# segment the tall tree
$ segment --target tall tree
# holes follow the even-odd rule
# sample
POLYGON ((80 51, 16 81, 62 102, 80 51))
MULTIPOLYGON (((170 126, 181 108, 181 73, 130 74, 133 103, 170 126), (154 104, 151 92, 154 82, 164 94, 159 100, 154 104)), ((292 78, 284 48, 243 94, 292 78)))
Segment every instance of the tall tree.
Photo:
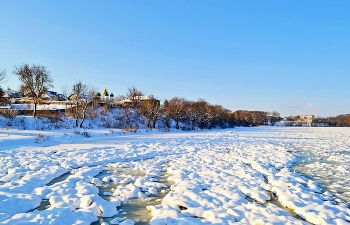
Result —
POLYGON ((133 86, 134 87, 129 88, 126 94, 127 98, 131 101, 129 104, 129 106, 135 110, 137 110, 139 106, 140 108, 141 102, 142 101, 140 101, 143 95, 142 91, 133 86))
MULTIPOLYGON (((0 87, 0 104, 3 104, 7 102, 7 100, 4 96, 5 92, 1 86, 0 87)), ((0 72, 0 85, 3 81, 4 82, 6 75, 5 71, 3 70, 1 71, 0 72)))
POLYGON ((32 99, 34 105, 33 116, 36 117, 37 105, 41 103, 43 96, 49 88, 52 88, 53 79, 51 78, 50 73, 44 66, 38 65, 34 65, 30 66, 27 64, 23 65, 15 68, 13 72, 17 76, 21 83, 20 90, 21 92, 32 99))
POLYGON ((90 111, 95 111, 96 107, 97 109, 98 104, 97 104, 98 102, 96 98, 97 92, 97 88, 91 85, 86 85, 85 87, 84 98, 81 99, 81 117, 80 128, 82 128, 84 122, 87 116, 87 112, 90 111))
POLYGON ((271 126, 274 126, 276 122, 278 122, 280 119, 280 113, 276 111, 274 111, 269 115, 270 117, 270 122, 271 126))
POLYGON ((197 113, 197 120, 199 129, 203 129, 206 128, 209 122, 209 106, 208 101, 207 103, 204 99, 200 99, 194 104, 196 105, 197 113))
POLYGON ((135 87, 128 88, 128 91, 127 91, 125 96, 118 96, 114 98, 114 101, 122 101, 125 103, 119 107, 121 113, 119 118, 122 122, 124 128, 132 128, 133 125, 137 126, 137 125, 136 121, 139 116, 138 111, 139 113, 140 109, 141 102, 140 100, 142 96, 143 95, 141 91, 135 87))
POLYGON ((147 119, 147 128, 151 130, 153 128, 155 128, 156 124, 157 121, 159 117, 159 113, 160 109, 159 101, 155 99, 150 99, 146 101, 144 101, 142 102, 139 108, 139 112, 147 119), (152 126, 151 124, 152 121, 152 126))
POLYGON ((186 101, 186 110, 187 118, 185 118, 189 121, 191 128, 191 130, 195 130, 195 126, 197 121, 197 106, 196 102, 190 101, 186 101))
POLYGON ((97 89, 91 85, 86 85, 79 81, 72 86, 72 90, 73 94, 72 93, 70 101, 71 100, 73 107, 71 107, 71 113, 74 119, 75 119, 76 127, 78 127, 78 124, 81 129, 86 118, 87 113, 89 106, 93 108, 94 108, 98 105, 93 103, 96 98, 97 93, 97 89))
POLYGON ((71 115, 75 120, 75 125, 77 128, 79 124, 80 114, 81 105, 80 103, 82 98, 84 98, 84 95, 83 97, 86 87, 86 85, 84 85, 79 81, 73 85, 71 90, 72 92, 72 93, 69 98, 71 105, 70 109, 69 110, 71 115))
POLYGON ((165 100, 163 105, 160 109, 160 116, 161 120, 165 126, 166 131, 169 131, 171 127, 171 115, 169 103, 167 100, 165 100))
POLYGON ((227 125, 227 120, 228 110, 223 107, 224 106, 218 105, 209 105, 208 108, 209 126, 209 128, 214 128, 218 126, 219 126, 222 128, 226 127, 227 125))
POLYGON ((169 111, 170 116, 175 122, 175 128, 178 129, 179 129, 179 122, 186 118, 186 101, 184 98, 181 98, 175 97, 170 100, 169 100, 167 104, 167 108, 169 111))

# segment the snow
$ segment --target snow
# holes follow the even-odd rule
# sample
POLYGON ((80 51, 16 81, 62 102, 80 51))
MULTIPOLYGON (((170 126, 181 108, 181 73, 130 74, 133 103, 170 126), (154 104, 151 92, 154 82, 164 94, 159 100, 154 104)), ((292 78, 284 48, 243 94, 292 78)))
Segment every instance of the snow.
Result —
POLYGON ((145 199, 144 208, 148 209, 152 217, 150 224, 156 225, 171 224, 275 224, 350 224, 349 196, 350 158, 350 134, 346 128, 252 127, 221 130, 165 133, 157 132, 140 132, 136 134, 112 133, 108 130, 88 130, 92 138, 86 138, 69 129, 50 131, 43 131, 4 129, 0 131, 0 224, 90 224, 101 218, 111 218, 106 224, 134 224, 138 221, 129 219, 127 211, 120 211, 119 206, 135 199, 145 199), (158 203, 148 205, 149 197, 164 192, 164 197, 158 203), (168 181, 174 183, 169 187, 156 178, 166 173, 168 181), (45 137, 40 143, 34 141, 40 133, 45 137), (318 180, 317 173, 323 174, 326 181, 318 180), (100 189, 106 185, 116 186, 109 190, 100 189), (45 201, 48 206, 40 207, 45 201))
MULTIPOLYGON (((37 110, 60 110, 65 109, 73 107, 72 106, 68 104, 57 104, 51 103, 53 104, 41 105, 37 105, 37 110)), ((34 108, 34 104, 12 104, 10 108, 8 109, 15 110, 33 110, 34 108)))

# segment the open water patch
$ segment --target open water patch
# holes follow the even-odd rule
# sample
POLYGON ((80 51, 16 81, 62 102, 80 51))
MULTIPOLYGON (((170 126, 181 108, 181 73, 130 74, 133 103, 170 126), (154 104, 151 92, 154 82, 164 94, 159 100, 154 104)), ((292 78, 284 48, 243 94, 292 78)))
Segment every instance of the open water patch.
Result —
POLYGON ((66 180, 71 174, 71 172, 68 172, 64 174, 56 178, 55 178, 48 183, 47 186, 50 186, 56 183, 66 180))
MULTIPOLYGON (((134 221, 136 225, 144 225, 149 224, 149 222, 152 218, 152 216, 146 207, 153 205, 158 205, 169 191, 169 187, 174 183, 166 179, 170 176, 164 172, 159 176, 155 176, 150 179, 155 183, 159 183, 157 193, 152 194, 148 193, 146 189, 141 189, 141 192, 145 195, 142 197, 130 198, 123 201, 120 207, 116 207, 119 213, 112 217, 99 217, 97 221, 91 224, 94 225, 98 225, 106 222, 109 224, 117 224, 123 220, 129 219, 134 221)), ((131 183, 135 182, 136 179, 147 176, 145 172, 130 168, 110 167, 104 167, 104 170, 95 177, 105 182, 96 185, 99 189, 99 194, 104 200, 110 201, 114 197, 113 194, 118 188, 123 187, 131 183)))
MULTIPOLYGON (((266 200, 266 202, 264 203, 258 201, 248 196, 247 195, 245 199, 249 201, 249 202, 253 202, 257 204, 262 206, 267 207, 271 204, 276 206, 286 211, 293 217, 299 220, 309 223, 309 222, 304 219, 295 213, 294 210, 291 209, 287 207, 285 207, 281 204, 276 195, 276 194, 271 191, 266 190, 267 194, 270 196, 270 200, 266 200)), ((268 183, 268 180, 266 176, 263 176, 265 183, 268 183)))
POLYGON ((322 189, 325 194, 334 197, 333 204, 339 204, 343 205, 346 204, 349 208, 350 200, 350 151, 338 151, 332 152, 332 150, 323 151, 319 151, 316 149, 310 148, 305 149, 301 149, 295 153, 298 157, 298 160, 292 169, 309 179, 316 181, 322 189))
MULTIPOLYGON (((59 182, 61 182, 67 179, 71 174, 71 172, 68 172, 60 176, 55 178, 49 182, 46 186, 51 186, 59 182)), ((40 211, 45 210, 51 206, 49 200, 47 199, 43 199, 39 206, 33 209, 28 211, 29 212, 34 212, 32 211, 38 210, 40 211)))

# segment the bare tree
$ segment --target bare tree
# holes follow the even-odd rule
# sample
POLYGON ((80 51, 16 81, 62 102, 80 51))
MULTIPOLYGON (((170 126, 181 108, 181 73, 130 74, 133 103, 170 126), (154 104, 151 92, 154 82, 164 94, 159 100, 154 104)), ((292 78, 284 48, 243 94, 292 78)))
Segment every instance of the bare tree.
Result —
POLYGON ((183 120, 186 125, 187 123, 189 128, 190 126, 193 131, 197 128, 201 129, 209 128, 214 128, 218 126, 222 128, 226 128, 228 126, 229 114, 231 112, 220 105, 212 105, 207 102, 203 99, 199 99, 199 100, 195 102, 191 101, 186 101, 185 113, 185 117, 183 120))
POLYGON ((68 84, 67 84, 63 86, 62 89, 62 94, 64 99, 68 99, 69 96, 71 92, 71 89, 68 84))
POLYGON ((168 105, 167 107, 169 111, 170 115, 170 116, 175 122, 175 128, 178 129, 179 129, 179 122, 183 120, 185 118, 186 104, 185 105, 186 101, 184 98, 181 98, 175 97, 168 101, 168 105))
POLYGON ((267 113, 262 111, 250 111, 251 117, 250 116, 251 120, 251 122, 250 120, 251 125, 256 126, 265 124, 266 119, 267 115, 267 113))
POLYGON ((203 129, 207 127, 209 121, 209 117, 208 113, 209 109, 209 105, 204 99, 200 99, 194 104, 197 106, 195 106, 197 110, 197 117, 198 125, 199 129, 203 129))
POLYGON ((266 125, 271 116, 268 112, 260 111, 254 111, 242 110, 238 110, 233 113, 235 124, 241 126, 253 126, 266 125))
POLYGON ((84 122, 86 118, 89 107, 94 108, 98 105, 93 103, 96 98, 97 92, 95 87, 91 85, 86 85, 79 81, 77 83, 72 86, 72 93, 70 101, 72 102, 72 106, 70 109, 71 114, 75 120, 76 126, 77 128, 78 126, 82 128, 84 122))
POLYGON ((235 117, 235 113, 230 111, 231 110, 227 110, 226 115, 226 121, 228 125, 228 127, 233 128, 237 125, 236 122, 235 117))
POLYGON ((18 76, 21 83, 20 89, 24 94, 32 99, 34 105, 33 116, 36 117, 37 105, 41 103, 43 96, 49 88, 53 87, 52 83, 53 79, 51 78, 50 73, 44 66, 36 65, 29 66, 27 63, 23 65, 15 68, 13 73, 18 76))
POLYGON ((195 102, 191 101, 186 101, 186 106, 187 104, 186 109, 187 119, 189 122, 191 126, 191 130, 195 130, 197 119, 197 107, 196 109, 197 104, 195 102))
POLYGON ((271 126, 274 126, 276 122, 278 122, 280 119, 280 113, 276 111, 272 111, 274 112, 268 114, 271 126))
POLYGON ((124 102, 120 107, 120 111, 121 113, 119 117, 116 119, 121 120, 124 128, 132 128, 133 125, 138 126, 137 124, 133 124, 137 121, 136 120, 141 118, 139 113, 141 113, 141 115, 144 109, 140 108, 141 106, 141 99, 143 95, 142 91, 136 88, 136 87, 132 87, 127 89, 129 90, 127 91, 125 96, 118 96, 114 98, 114 101, 119 101, 123 100, 124 102))
POLYGON ((160 102, 158 101, 153 101, 153 106, 152 121, 152 126, 155 130, 157 122, 160 118, 161 117, 161 113, 160 102))
POLYGON ((154 99, 150 99, 146 101, 143 101, 140 106, 139 111, 147 120, 147 128, 150 129, 155 128, 156 123, 159 117, 160 105, 158 100, 154 99), (152 121, 152 126, 151 124, 152 121))
MULTIPOLYGON (((4 96, 5 92, 1 86, 0 87, 0 104, 2 104, 7 103, 7 99, 4 96)), ((6 73, 5 70, 1 70, 3 71, 0 71, 0 84, 4 82, 6 77, 6 73)))
POLYGON ((222 128, 228 127, 227 126, 227 117, 229 110, 225 109, 223 106, 219 105, 209 105, 208 108, 209 126, 209 128, 214 128, 218 126, 219 126, 222 128))
POLYGON ((65 117, 67 117, 67 113, 68 109, 67 105, 68 101, 67 101, 69 96, 71 92, 70 88, 66 83, 66 85, 62 87, 62 94, 65 101, 65 117))
POLYGON ((82 128, 84 122, 88 111, 90 112, 89 115, 90 115, 94 114, 92 113, 97 107, 98 100, 97 102, 96 100, 97 90, 98 89, 91 85, 89 85, 85 86, 86 90, 85 88, 84 98, 81 99, 81 117, 80 128, 82 128))
POLYGON ((252 115, 250 111, 244 110, 238 110, 233 113, 233 114, 235 122, 236 125, 241 126, 247 126, 252 125, 252 115))
POLYGON ((134 108, 131 105, 127 104, 129 105, 124 105, 120 108, 121 112, 121 115, 119 119, 123 120, 123 125, 126 129, 126 127, 130 127, 134 117, 135 112, 134 108))
POLYGON ((187 121, 190 125, 192 130, 195 130, 196 126, 201 129, 202 129, 207 126, 208 118, 208 104, 205 100, 201 99, 199 99, 199 100, 195 102, 191 101, 186 101, 186 108, 185 121, 187 121))
POLYGON ((166 100, 165 100, 163 105, 160 109, 160 118, 164 125, 165 125, 165 129, 168 130, 170 129, 171 125, 171 113, 170 109, 171 109, 169 106, 169 102, 166 100))
POLYGON ((133 86, 134 87, 129 88, 126 94, 127 98, 131 101, 129 104, 134 110, 137 110, 138 108, 141 104, 141 98, 143 95, 142 91, 133 86))
POLYGON ((71 104, 69 111, 71 115, 75 120, 75 125, 77 128, 79 124, 79 120, 81 116, 80 112, 81 106, 82 97, 83 98, 85 97, 84 94, 86 91, 86 85, 84 85, 79 81, 72 86, 72 93, 69 100, 71 104))
POLYGON ((136 99, 141 96, 143 95, 142 91, 138 89, 134 86, 129 88, 128 89, 128 90, 126 94, 126 96, 130 99, 136 99))
POLYGON ((0 83, 5 81, 6 75, 6 74, 5 70, 1 70, 0 73, 0 83))

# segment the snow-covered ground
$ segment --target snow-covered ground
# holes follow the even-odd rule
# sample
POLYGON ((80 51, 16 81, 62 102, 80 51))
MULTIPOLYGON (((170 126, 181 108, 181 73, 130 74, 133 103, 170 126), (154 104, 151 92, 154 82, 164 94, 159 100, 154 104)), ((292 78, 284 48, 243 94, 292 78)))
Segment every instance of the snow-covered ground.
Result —
POLYGON ((128 212, 120 207, 135 199, 144 199, 144 206, 151 214, 150 224, 268 224, 350 224, 349 196, 349 174, 350 131, 346 128, 311 128, 259 127, 207 131, 162 133, 156 132, 123 133, 116 130, 86 130, 90 134, 84 136, 83 130, 78 131, 70 130, 44 131, 0 129, 0 224, 97 224, 131 224, 144 222, 142 218, 128 217, 128 212), (169 187, 158 177, 166 177, 173 184, 169 187), (163 193, 162 201, 152 202, 156 197, 163 193), (299 172, 308 176, 302 176, 299 172))

